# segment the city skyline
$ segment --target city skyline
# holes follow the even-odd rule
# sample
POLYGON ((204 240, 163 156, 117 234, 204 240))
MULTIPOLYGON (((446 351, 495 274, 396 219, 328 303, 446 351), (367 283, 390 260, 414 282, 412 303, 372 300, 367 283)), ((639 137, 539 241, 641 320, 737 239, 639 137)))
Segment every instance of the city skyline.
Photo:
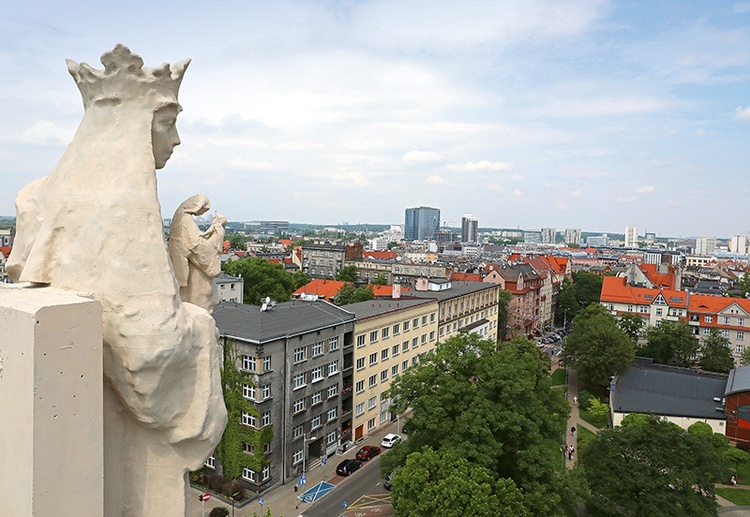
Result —
POLYGON ((14 215, 13 199, 20 188, 53 170, 82 117, 81 98, 65 67, 66 58, 100 67, 99 56, 120 41, 142 57, 148 67, 192 57, 179 97, 184 109, 177 122, 182 142, 159 177, 163 217, 168 218, 183 199, 201 191, 209 196, 215 210, 233 220, 275 219, 323 224, 373 222, 400 224, 406 207, 437 206, 449 227, 459 226, 463 213, 474 213, 483 227, 538 229, 551 226, 621 234, 627 225, 670 237, 743 235, 749 230, 750 158, 750 3, 647 2, 625 5, 599 0, 573 0, 562 9, 557 2, 527 2, 436 4, 431 2, 233 3, 221 6, 131 4, 127 10, 99 6, 89 10, 46 2, 10 5, 0 23, 0 71, 7 79, 0 95, 0 177, 0 215, 14 215))

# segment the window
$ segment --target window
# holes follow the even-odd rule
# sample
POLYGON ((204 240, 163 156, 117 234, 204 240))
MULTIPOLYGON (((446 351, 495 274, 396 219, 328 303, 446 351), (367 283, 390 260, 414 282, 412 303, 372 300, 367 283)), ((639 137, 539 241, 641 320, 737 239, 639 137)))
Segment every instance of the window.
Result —
POLYGON ((405 361, 403 361, 401 367, 402 372, 406 370, 408 370, 407 369, 409 365, 409 361, 407 360, 405 361))
POLYGON ((264 356, 262 362, 263 360, 263 372, 267 372, 272 370, 271 363, 271 356, 264 356))
POLYGON ((256 358, 252 356, 246 355, 242 355, 242 369, 248 371, 255 372, 256 366, 256 358))
POLYGON ((725 329, 723 330, 722 331, 722 336, 725 338, 729 338, 729 331, 725 329))
POLYGON ((371 331, 370 334, 370 343, 373 343, 378 341, 378 331, 371 331))
POLYGON ((294 427, 293 426, 292 433, 292 438, 295 439, 302 437, 303 433, 303 425, 301 424, 294 427))
POLYGON ((305 403, 304 399, 299 399, 294 402, 293 407, 293 413, 295 414, 300 412, 304 410, 305 408, 305 403))
POLYGON ((261 414, 261 427, 264 427, 270 425, 271 421, 271 413, 270 411, 266 411, 261 414))
POLYGON ((365 341, 366 337, 363 333, 363 335, 359 335, 357 338, 357 348, 362 347, 365 345, 365 341))
POLYGON ((429 334, 429 339, 430 341, 434 341, 435 339, 435 331, 431 331, 429 334))
POLYGON ((320 366, 312 369, 311 374, 311 382, 314 383, 319 381, 323 379, 323 368, 324 367, 320 366))
POLYGON ((743 345, 736 345, 735 348, 735 353, 741 355, 743 352, 743 345))
POLYGON ((371 375, 369 378, 369 387, 373 387, 377 385, 377 375, 371 375))
POLYGON ((243 448, 243 453, 251 455, 255 454, 254 453, 254 447, 253 445, 246 442, 243 442, 242 446, 243 448))
POLYGON ((392 328, 392 332, 394 336, 400 334, 400 323, 395 323, 392 328))
POLYGON ((328 398, 334 397, 338 394, 338 390, 339 384, 335 384, 328 387, 327 394, 328 398))
POLYGON ((305 386, 305 374, 303 373, 298 373, 300 374, 295 374, 293 377, 293 389, 298 389, 305 386))
POLYGON ((419 320, 418 318, 414 318, 412 321, 412 328, 415 329, 419 327, 419 320))
POLYGON ((412 349, 417 348, 418 344, 418 338, 416 337, 415 336, 412 340, 411 345, 412 349))
POLYGON ((364 412, 364 402, 357 404, 355 408, 355 415, 357 416, 361 416, 364 412))
POLYGON ((247 384, 243 384, 243 397, 246 399, 250 400, 254 400, 255 398, 255 387, 252 385, 247 384))
POLYGON ((434 323, 436 319, 436 312, 435 314, 434 312, 430 314, 430 322, 432 322, 434 323))
POLYGON ((421 342, 421 344, 423 344, 427 343, 427 334, 422 334, 420 338, 421 342))
POLYGON ((313 417, 311 421, 311 430, 315 429, 321 426, 321 417, 322 416, 318 415, 314 417, 313 417))
POLYGON ((337 409, 338 408, 334 407, 328 410, 327 415, 327 422, 329 422, 336 419, 337 417, 337 409))
POLYGON ((657 316, 661 316, 663 312, 663 309, 661 308, 657 308, 656 310, 656 314, 657 316))
POLYGON ((243 468, 242 473, 242 478, 253 483, 255 483, 256 479, 256 473, 253 471, 247 468, 243 468))
POLYGON ((382 371, 381 370, 380 379, 382 383, 388 379, 388 369, 386 369, 382 371))
POLYGON ((730 323, 730 317, 725 317, 727 316, 723 317, 723 323, 729 325, 730 323))
POLYGON ((333 351, 338 350, 339 346, 339 340, 338 336, 329 339, 329 351, 333 351))
POLYGON ((391 354, 392 356, 396 356, 399 355, 400 351, 400 347, 399 345, 395 345, 392 347, 391 354))
POLYGON ((271 398, 271 384, 266 384, 261 386, 262 398, 262 400, 265 400, 271 398))
POLYGON ((744 332, 742 331, 737 331, 737 332, 736 336, 737 340, 744 340, 744 332))
POLYGON ((323 343, 321 342, 317 342, 312 345, 312 356, 315 357, 323 354, 323 343))
POLYGON ((707 323, 712 323, 713 319, 713 317, 711 316, 706 315, 705 317, 704 315, 704 321, 707 323))
POLYGON ((381 359, 382 361, 386 361, 389 357, 389 350, 390 349, 386 348, 381 351, 381 359))
POLYGON ((373 396, 368 399, 368 410, 375 408, 377 404, 377 397, 373 396))
POLYGON ((627 312, 633 312, 633 305, 628 305, 627 308, 627 312))
POLYGON ((356 364, 356 368, 357 370, 361 370, 365 368, 365 358, 361 357, 363 358, 358 358, 356 364))
POLYGON ((364 380, 359 380, 361 381, 357 381, 355 388, 356 393, 362 393, 364 390, 364 380))
POLYGON ((410 323, 408 320, 403 322, 403 331, 406 332, 410 330, 410 323))
POLYGON ((247 412, 243 411, 241 415, 241 424, 253 427, 256 427, 257 424, 256 417, 247 412))
POLYGON ((381 338, 384 339, 385 339, 389 337, 389 333, 390 327, 385 327, 381 329, 381 338))
POLYGON ((330 376, 335 374, 338 373, 338 361, 334 361, 328 364, 328 375, 330 376))
POLYGON ((372 365, 376 364, 378 360, 377 357, 378 357, 377 352, 373 352, 375 353, 371 353, 369 357, 369 364, 372 365))
POLYGON ((369 420, 368 419, 367 426, 368 431, 373 429, 376 425, 376 420, 377 419, 373 418, 369 420))
POLYGON ((206 460, 204 464, 207 468, 215 469, 215 457, 212 453, 206 460))
POLYGON ((305 347, 301 347, 299 348, 294 349, 294 352, 293 357, 294 363, 299 363, 304 361, 305 359, 305 347))
POLYGON ((740 317, 738 319, 738 326, 744 326, 744 318, 740 317))
POLYGON ((414 357, 412 357, 411 362, 412 365, 416 365, 418 361, 418 357, 416 356, 414 357))
POLYGON ((704 328, 703 330, 703 334, 706 335, 710 335, 711 333, 711 329, 709 328, 704 328))
POLYGON ((303 458, 303 450, 301 449, 299 450, 294 452, 292 456, 292 465, 302 462, 303 458))
POLYGON ((312 407, 313 406, 322 402, 322 391, 318 391, 318 392, 313 393, 313 394, 310 401, 312 407))
POLYGON ((396 377, 398 374, 399 366, 398 364, 391 367, 391 375, 392 377, 396 377))
POLYGON ((266 481, 271 478, 270 477, 270 465, 267 465, 263 467, 261 477, 261 481, 266 481))
POLYGON ((385 422, 388 418, 388 413, 387 411, 380 413, 379 419, 380 423, 381 423, 385 422))
POLYGON ((424 325, 422 326, 427 325, 427 320, 428 316, 427 315, 423 315, 422 317, 421 324, 424 325))
POLYGON ((326 436, 326 443, 329 445, 333 444, 337 439, 337 435, 336 431, 331 431, 333 432, 329 432, 326 436))
POLYGON ((264 454, 269 454, 272 452, 271 449, 271 443, 269 442, 264 444, 263 449, 264 454))
POLYGON ((405 352, 409 350, 409 341, 407 340, 402 343, 402 352, 405 352))

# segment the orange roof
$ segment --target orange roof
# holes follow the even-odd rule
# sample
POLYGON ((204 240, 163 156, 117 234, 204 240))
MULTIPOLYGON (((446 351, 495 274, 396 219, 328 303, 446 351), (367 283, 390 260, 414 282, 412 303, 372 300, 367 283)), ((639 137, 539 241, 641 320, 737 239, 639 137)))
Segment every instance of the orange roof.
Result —
POLYGON ((452 281, 462 281, 481 282, 483 281, 482 276, 478 274, 472 273, 463 273, 455 272, 451 274, 450 279, 452 281))
POLYGON ((334 280, 318 279, 313 279, 307 284, 294 291, 293 295, 301 296, 303 294, 313 294, 318 295, 318 297, 327 301, 330 301, 338 294, 339 290, 348 282, 334 280))
POLYGON ((398 257, 397 253, 390 251, 363 251, 363 258, 368 258, 380 260, 394 260, 398 257))
POLYGON ((690 296, 689 308, 691 312, 713 314, 719 313, 733 304, 737 304, 745 311, 750 313, 750 300, 743 298, 734 298, 710 295, 701 295, 695 294, 690 296))
POLYGON ((0 246, 0 250, 6 258, 9 257, 10 254, 12 249, 12 246, 0 246))
POLYGON ((279 238, 278 243, 285 246, 290 246, 292 242, 291 239, 280 239, 279 238))
MULTIPOLYGON (((370 284, 366 286, 371 289, 376 297, 391 297, 392 293, 393 285, 380 285, 370 284)), ((401 288, 401 292, 409 291, 410 288, 402 286, 401 288)))
POLYGON ((628 284, 626 278, 620 277, 604 276, 600 298, 601 302, 624 303, 632 304, 649 305, 661 294, 667 304, 671 307, 687 308, 688 302, 688 293, 685 291, 680 291, 668 289, 634 287, 628 284))
POLYGON ((669 269, 670 272, 665 274, 657 272, 657 264, 649 264, 643 263, 639 265, 641 270, 652 283, 657 286, 673 289, 675 285, 675 276, 672 268, 669 269))

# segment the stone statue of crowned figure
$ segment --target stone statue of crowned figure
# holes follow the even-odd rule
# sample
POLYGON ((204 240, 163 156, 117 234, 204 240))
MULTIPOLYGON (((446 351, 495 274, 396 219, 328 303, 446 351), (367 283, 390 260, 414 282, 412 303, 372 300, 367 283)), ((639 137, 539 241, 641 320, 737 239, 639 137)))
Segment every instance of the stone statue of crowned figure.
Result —
MULTIPOLYGON (((219 215, 206 236, 187 224, 171 247, 174 265, 166 242, 157 191, 156 169, 164 167, 179 139, 175 124, 180 109, 178 90, 189 61, 149 68, 126 47, 119 45, 102 56, 103 70, 68 60, 68 69, 82 93, 85 115, 74 137, 52 173, 27 185, 17 196, 17 236, 6 268, 13 281, 45 285, 82 293, 99 301, 102 307, 104 398, 104 516, 184 516, 188 509, 188 471, 200 468, 220 439, 227 420, 220 379, 221 352, 215 323, 209 312, 215 302, 206 283, 217 273, 224 220, 219 215), (188 287, 190 277, 199 283, 188 287)), ((202 195, 195 210, 200 211, 209 200, 202 195)), ((189 206, 183 217, 191 218, 189 206)))

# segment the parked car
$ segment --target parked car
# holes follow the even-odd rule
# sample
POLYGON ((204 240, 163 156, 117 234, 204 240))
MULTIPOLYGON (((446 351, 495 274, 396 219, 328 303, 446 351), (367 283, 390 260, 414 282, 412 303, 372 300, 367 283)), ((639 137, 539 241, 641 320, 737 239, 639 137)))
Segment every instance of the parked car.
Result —
POLYGON ((361 460, 355 459, 348 459, 343 461, 338 465, 336 469, 336 473, 341 476, 348 476, 360 468, 362 464, 361 460))
POLYGON ((381 442, 381 447, 390 448, 397 444, 401 442, 401 436, 397 434, 390 433, 383 438, 381 442))
POLYGON ((374 446, 363 446, 356 454, 356 459, 364 461, 368 461, 381 453, 380 447, 374 446))
POLYGON ((390 490, 392 485, 392 480, 394 476, 395 472, 390 472, 387 476, 383 481, 383 486, 388 490, 390 490))

